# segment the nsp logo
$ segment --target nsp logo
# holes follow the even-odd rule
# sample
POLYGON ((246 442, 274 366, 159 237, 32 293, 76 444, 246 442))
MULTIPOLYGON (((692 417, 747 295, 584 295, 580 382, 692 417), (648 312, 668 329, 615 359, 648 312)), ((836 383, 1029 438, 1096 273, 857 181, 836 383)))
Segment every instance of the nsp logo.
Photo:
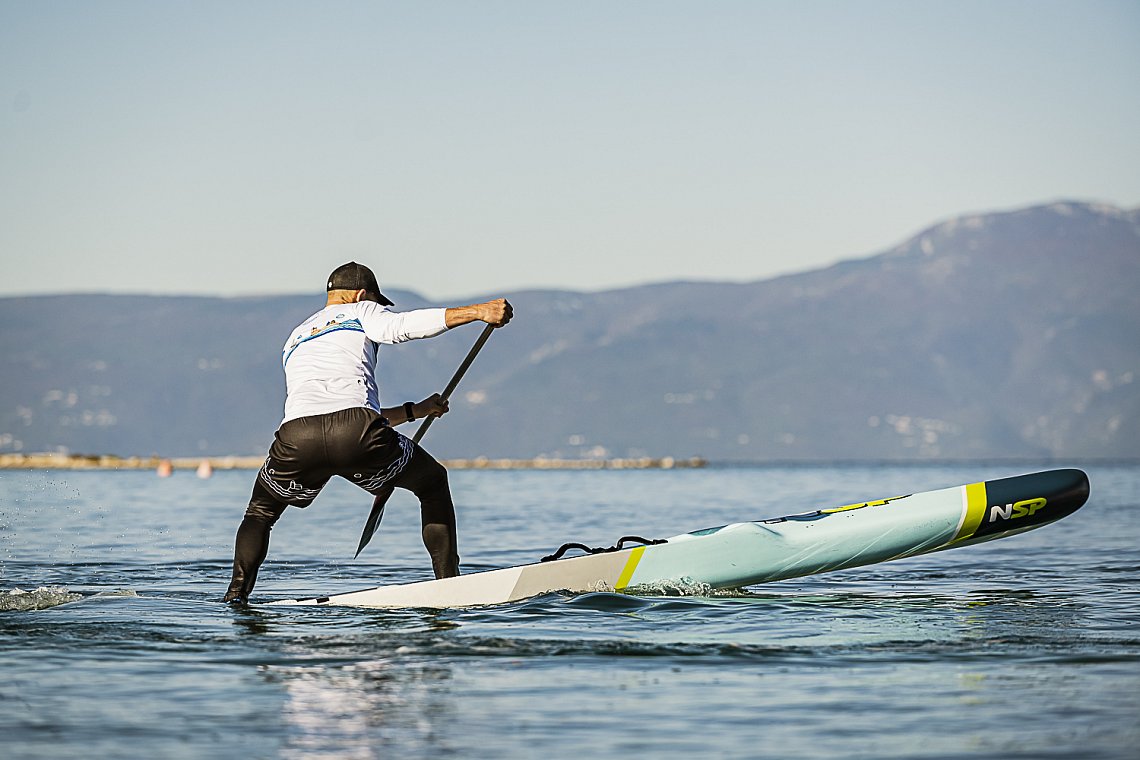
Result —
POLYGON ((1031 516, 1046 506, 1047 502, 1046 498, 1034 498, 1004 505, 990 505, 989 510, 989 517, 988 522, 993 523, 999 518, 1006 520, 1031 516))

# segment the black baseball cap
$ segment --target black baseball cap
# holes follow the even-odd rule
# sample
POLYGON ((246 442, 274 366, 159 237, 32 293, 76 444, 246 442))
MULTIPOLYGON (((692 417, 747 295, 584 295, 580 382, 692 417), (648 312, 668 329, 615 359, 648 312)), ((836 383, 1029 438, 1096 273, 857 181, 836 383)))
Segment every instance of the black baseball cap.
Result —
POLYGON ((326 291, 341 290, 348 290, 352 291, 363 290, 367 291, 366 299, 388 306, 395 305, 392 301, 382 294, 374 274, 368 267, 356 262, 349 262, 335 269, 329 276, 326 291))

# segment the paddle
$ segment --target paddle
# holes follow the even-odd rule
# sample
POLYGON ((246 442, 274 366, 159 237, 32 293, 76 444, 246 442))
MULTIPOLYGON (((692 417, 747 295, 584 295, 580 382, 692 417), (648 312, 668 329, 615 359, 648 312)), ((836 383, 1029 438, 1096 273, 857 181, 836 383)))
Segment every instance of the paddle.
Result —
MULTIPOLYGON (((368 544, 378 527, 383 515, 386 503, 394 489, 390 486, 385 486, 381 492, 376 495, 354 557, 358 557, 363 548, 368 544)), ((475 343, 441 394, 441 400, 447 401, 483 346, 489 338, 495 327, 488 323, 475 343)), ((421 441, 434 420, 435 416, 427 416, 411 440, 417 444, 421 441)))

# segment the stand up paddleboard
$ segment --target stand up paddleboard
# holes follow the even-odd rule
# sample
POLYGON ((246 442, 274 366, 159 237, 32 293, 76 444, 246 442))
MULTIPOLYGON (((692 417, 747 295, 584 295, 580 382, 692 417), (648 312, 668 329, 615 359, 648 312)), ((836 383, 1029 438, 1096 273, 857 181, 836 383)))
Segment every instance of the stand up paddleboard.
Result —
POLYGON ((715 588, 735 588, 854 567, 985 542, 1035 529, 1073 513, 1087 501, 1090 481, 1082 470, 1066 469, 1030 474, 753 522, 736 523, 651 542, 640 539, 624 539, 608 549, 594 549, 584 556, 560 557, 565 551, 581 545, 569 544, 543 562, 438 580, 385 586, 331 596, 270 602, 276 605, 339 605, 388 608, 444 608, 503 604, 551 592, 619 591, 663 584, 700 585, 715 588), (626 548, 626 541, 644 544, 626 548))

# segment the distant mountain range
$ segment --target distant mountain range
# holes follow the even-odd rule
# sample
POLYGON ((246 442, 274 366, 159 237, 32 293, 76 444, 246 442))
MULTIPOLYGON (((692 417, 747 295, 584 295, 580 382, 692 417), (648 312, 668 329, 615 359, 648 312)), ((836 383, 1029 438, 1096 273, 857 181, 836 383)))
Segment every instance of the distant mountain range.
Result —
MULTIPOLYGON (((425 443, 441 457, 552 457, 701 456, 713 461, 1047 458, 1140 458, 1140 211, 1073 202, 959 218, 934 226, 882 254, 800 274, 751 283, 674 282, 601 292, 531 291, 508 294, 516 308, 516 322, 493 336, 425 443)), ((284 388, 278 350, 290 328, 323 305, 323 293, 298 296, 236 298, 75 295, 0 299, 0 453, 45 451, 172 456, 259 454, 266 450, 280 417, 284 388)), ((380 387, 386 404, 421 398, 443 386, 479 332, 472 325, 436 339, 381 349, 380 387)), ((395 292, 399 310, 431 305, 415 293, 395 292)))

